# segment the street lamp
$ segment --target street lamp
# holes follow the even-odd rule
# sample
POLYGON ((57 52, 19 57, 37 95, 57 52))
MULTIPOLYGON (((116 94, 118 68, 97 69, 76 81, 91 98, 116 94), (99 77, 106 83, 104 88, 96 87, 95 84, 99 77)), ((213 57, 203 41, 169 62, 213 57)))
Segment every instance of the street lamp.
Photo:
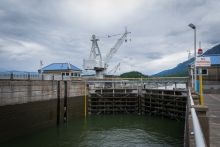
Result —
MULTIPOLYGON (((194 87, 196 92, 197 87, 196 84, 196 62, 195 64, 196 60, 196 26, 194 24, 190 23, 188 26, 194 30, 194 59, 195 57, 194 64, 194 82, 195 86, 194 87)), ((193 82, 193 81, 192 80, 192 82, 193 82)))

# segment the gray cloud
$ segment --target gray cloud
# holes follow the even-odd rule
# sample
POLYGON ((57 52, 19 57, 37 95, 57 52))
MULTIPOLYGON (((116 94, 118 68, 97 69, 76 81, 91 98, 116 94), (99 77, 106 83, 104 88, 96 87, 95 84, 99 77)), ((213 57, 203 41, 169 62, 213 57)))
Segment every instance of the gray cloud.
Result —
MULTIPOLYGON (((220 1, 216 0, 186 0, 182 1, 176 0, 168 0, 164 1, 158 0, 116 0, 108 0, 104 1, 100 0, 68 0, 64 1, 52 0, 1 0, 0 5, 0 68, 37 71, 39 64, 39 60, 43 59, 45 64, 49 64, 52 62, 70 62, 81 67, 83 58, 88 57, 91 46, 90 38, 93 33, 99 36, 124 32, 123 31, 124 26, 128 26, 128 30, 132 32, 130 36, 132 41, 126 44, 123 44, 111 62, 111 66, 122 61, 120 73, 129 70, 138 70, 150 75, 165 68, 170 68, 187 59, 187 54, 186 50, 193 48, 193 31, 187 26, 190 22, 196 24, 198 29, 198 40, 201 40, 204 48, 208 48, 220 42, 219 38, 220 30, 219 26, 220 22, 220 1), (150 62, 152 67, 148 67, 150 62)), ((100 38, 100 47, 103 54, 106 54, 113 45, 117 38, 109 39, 100 38)))

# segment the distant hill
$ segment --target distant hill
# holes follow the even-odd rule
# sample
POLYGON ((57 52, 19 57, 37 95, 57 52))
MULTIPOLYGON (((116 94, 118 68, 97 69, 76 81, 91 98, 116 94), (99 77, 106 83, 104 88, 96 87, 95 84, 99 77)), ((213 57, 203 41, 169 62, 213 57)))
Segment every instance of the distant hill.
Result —
POLYGON ((188 74, 188 65, 194 61, 194 58, 192 58, 188 60, 179 64, 175 67, 171 69, 165 70, 151 76, 159 77, 164 76, 175 76, 173 77, 178 76, 187 76, 188 74))
POLYGON ((203 55, 212 55, 219 54, 220 56, 220 44, 218 45, 217 45, 210 49, 206 51, 203 55))
MULTIPOLYGON (((188 76, 188 65, 194 61, 194 58, 192 58, 188 60, 179 64, 175 67, 171 69, 165 70, 151 76, 157 77, 166 76, 170 77, 169 76, 171 77, 172 76, 176 77, 174 76, 188 76)), ((218 45, 217 45, 210 49, 206 51, 203 55, 215 55, 220 54, 220 44, 218 45)))
POLYGON ((130 71, 132 72, 127 72, 120 75, 121 78, 140 78, 143 77, 141 78, 147 77, 149 77, 137 71, 130 71))

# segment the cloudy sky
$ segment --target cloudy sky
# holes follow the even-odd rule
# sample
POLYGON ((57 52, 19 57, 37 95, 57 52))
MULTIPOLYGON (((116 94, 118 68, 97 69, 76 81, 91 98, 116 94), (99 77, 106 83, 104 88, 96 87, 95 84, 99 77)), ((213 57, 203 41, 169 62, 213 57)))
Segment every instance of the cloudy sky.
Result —
POLYGON ((202 41, 202 46, 205 50, 219 43, 220 43, 220 0, 186 0, 182 1, 178 0, 0 0, 0 69, 12 70, 35 71, 39 68, 40 60, 43 60, 44 65, 60 62, 69 62, 81 68, 83 59, 89 56, 91 45, 90 37, 93 33, 100 37, 99 46, 101 51, 104 56, 114 44, 119 36, 108 38, 101 38, 104 36, 114 34, 123 33, 125 25, 131 33, 129 36, 130 41, 122 45, 109 64, 111 69, 120 62, 121 64, 119 73, 134 70, 140 71, 146 74, 153 74, 165 69, 172 68, 182 61, 187 60, 188 55, 187 50, 193 51, 193 30, 188 27, 188 23, 194 23, 198 29, 198 40, 202 41))

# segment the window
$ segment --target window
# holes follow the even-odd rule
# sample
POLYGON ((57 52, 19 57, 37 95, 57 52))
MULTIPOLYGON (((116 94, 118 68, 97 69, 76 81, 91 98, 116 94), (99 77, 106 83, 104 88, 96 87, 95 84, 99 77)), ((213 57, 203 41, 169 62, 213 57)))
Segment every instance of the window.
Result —
MULTIPOLYGON (((208 69, 202 69, 202 75, 208 75, 208 69)), ((197 75, 201 74, 199 73, 199 69, 197 69, 197 75)))
POLYGON ((65 73, 62 73, 62 76, 65 76, 65 73))
POLYGON ((208 75, 208 70, 206 69, 202 69, 202 75, 208 75))
POLYGON ((66 73, 66 76, 69 76, 69 73, 66 73))
POLYGON ((71 76, 73 76, 73 73, 71 73, 71 76))

